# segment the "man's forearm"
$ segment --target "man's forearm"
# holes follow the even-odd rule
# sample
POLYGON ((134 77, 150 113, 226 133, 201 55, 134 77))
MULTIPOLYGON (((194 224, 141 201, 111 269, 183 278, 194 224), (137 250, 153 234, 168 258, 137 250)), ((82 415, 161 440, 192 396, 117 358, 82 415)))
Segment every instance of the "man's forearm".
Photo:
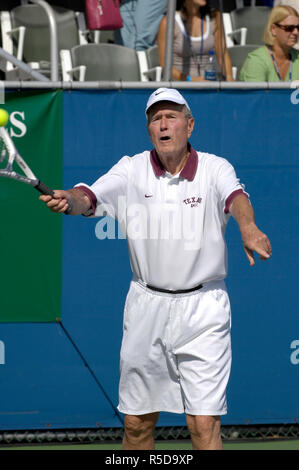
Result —
POLYGON ((241 231, 247 227, 251 224, 255 224, 254 211, 249 201, 247 196, 243 194, 240 194, 234 198, 229 208, 229 211, 238 224, 241 231))
POLYGON ((240 230, 245 251, 251 266, 254 266, 254 257, 253 253, 256 252, 259 254, 261 259, 267 259, 271 256, 272 252, 270 241, 266 235, 258 229, 255 222, 254 211, 248 199, 243 193, 234 198, 229 208, 231 214, 238 224, 240 230))
POLYGON ((241 234, 243 243, 246 242, 256 236, 257 227, 255 221, 254 211, 246 195, 240 194, 235 197, 229 209, 230 213, 236 221, 239 227, 241 234))
POLYGON ((86 213, 91 207, 91 202, 87 195, 82 191, 78 188, 79 189, 76 188, 65 191, 68 193, 68 201, 70 209, 70 214, 73 215, 78 215, 86 213))

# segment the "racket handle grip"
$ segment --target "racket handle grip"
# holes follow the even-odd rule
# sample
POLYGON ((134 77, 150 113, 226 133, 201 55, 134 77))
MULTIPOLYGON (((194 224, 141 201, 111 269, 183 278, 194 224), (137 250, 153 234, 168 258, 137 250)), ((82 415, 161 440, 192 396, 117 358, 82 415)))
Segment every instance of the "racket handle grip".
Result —
MULTIPOLYGON (((41 193, 47 195, 54 196, 54 193, 52 189, 51 189, 46 185, 43 182, 39 181, 37 185, 34 187, 41 193)), ((64 212, 67 216, 71 212, 71 208, 70 207, 64 212)))
POLYGON ((37 185, 34 187, 41 193, 47 195, 54 196, 54 193, 52 189, 51 189, 46 185, 43 182, 39 181, 37 185))

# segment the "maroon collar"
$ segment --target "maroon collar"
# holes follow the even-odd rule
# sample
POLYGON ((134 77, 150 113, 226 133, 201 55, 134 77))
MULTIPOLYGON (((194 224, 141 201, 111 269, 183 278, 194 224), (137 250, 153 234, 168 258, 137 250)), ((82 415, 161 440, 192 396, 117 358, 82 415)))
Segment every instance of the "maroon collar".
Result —
MULTIPOLYGON (((198 159, 197 152, 193 148, 189 142, 188 145, 188 150, 191 152, 186 163, 180 173, 180 177, 187 179, 191 182, 194 178, 196 173, 198 163, 198 159)), ((166 170, 161 162, 157 153, 154 148, 150 153, 150 159, 155 175, 159 177, 165 174, 166 170)))

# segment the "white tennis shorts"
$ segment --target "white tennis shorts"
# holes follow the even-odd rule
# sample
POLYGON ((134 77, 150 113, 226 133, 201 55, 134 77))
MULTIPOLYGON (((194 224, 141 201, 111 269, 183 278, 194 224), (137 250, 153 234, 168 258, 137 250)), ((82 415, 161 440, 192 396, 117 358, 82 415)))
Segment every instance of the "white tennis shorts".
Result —
POLYGON ((231 322, 230 305, 224 281, 215 281, 205 284, 202 289, 188 294, 168 294, 155 292, 132 280, 125 304, 122 347, 120 360, 119 411, 125 414, 138 415, 161 411, 194 415, 222 415, 227 413, 226 396, 226 389, 230 373, 231 361, 231 349, 230 332, 231 322))

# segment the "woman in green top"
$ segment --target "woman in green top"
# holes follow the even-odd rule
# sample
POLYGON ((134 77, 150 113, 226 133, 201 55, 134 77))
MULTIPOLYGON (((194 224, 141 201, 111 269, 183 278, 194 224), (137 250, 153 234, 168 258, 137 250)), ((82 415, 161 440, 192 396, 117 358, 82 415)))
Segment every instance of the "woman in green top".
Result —
POLYGON ((299 51, 293 48, 297 41, 299 33, 299 14, 296 10, 289 6, 279 6, 272 9, 265 28, 264 37, 265 46, 259 48, 248 54, 247 58, 240 72, 240 79, 244 81, 264 82, 291 81, 299 79, 299 51))

